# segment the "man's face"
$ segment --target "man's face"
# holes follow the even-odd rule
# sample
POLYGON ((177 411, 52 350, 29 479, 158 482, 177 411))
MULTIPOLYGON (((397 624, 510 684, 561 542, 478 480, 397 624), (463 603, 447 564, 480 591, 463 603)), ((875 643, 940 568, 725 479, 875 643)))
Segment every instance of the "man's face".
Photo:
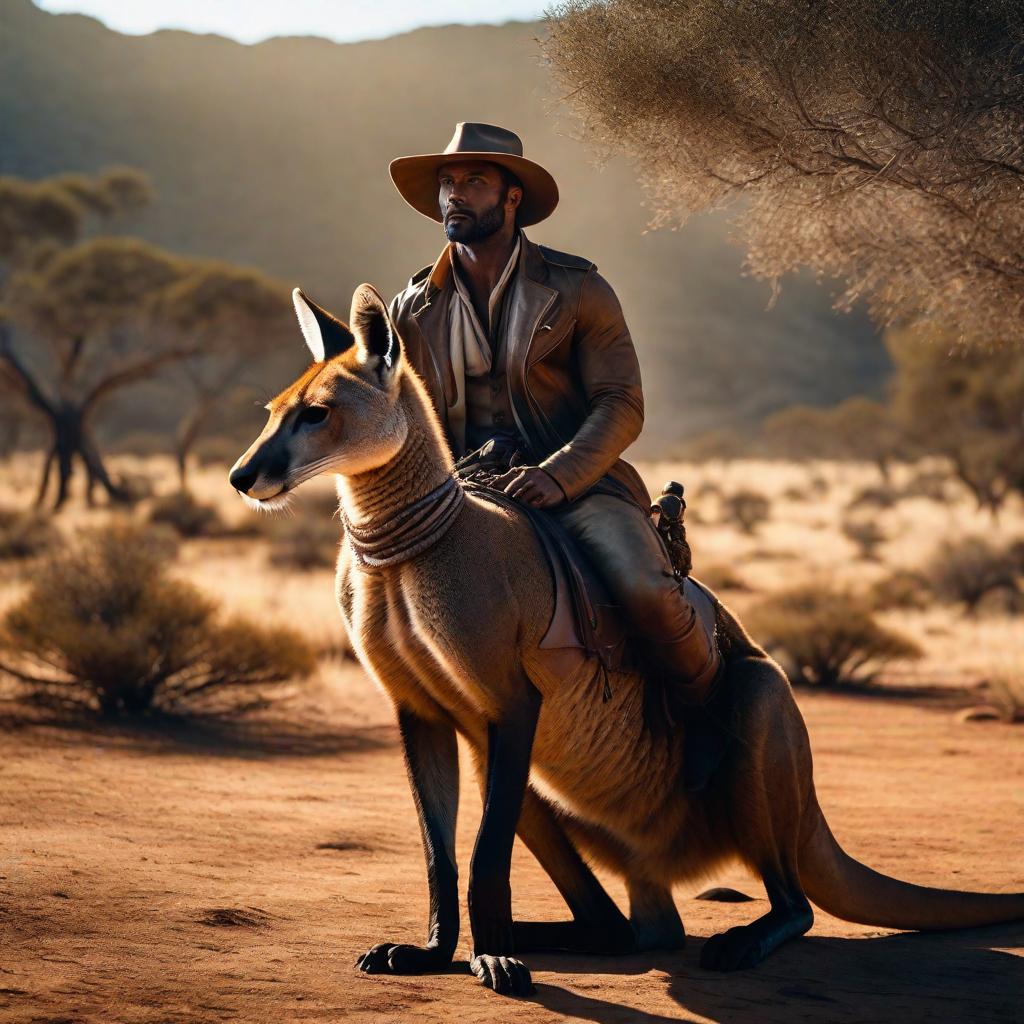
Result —
POLYGON ((439 203, 446 235, 452 242, 471 243, 485 239, 503 227, 507 217, 512 216, 522 194, 521 189, 514 187, 507 189, 498 166, 487 162, 455 162, 441 166, 438 173, 439 203))

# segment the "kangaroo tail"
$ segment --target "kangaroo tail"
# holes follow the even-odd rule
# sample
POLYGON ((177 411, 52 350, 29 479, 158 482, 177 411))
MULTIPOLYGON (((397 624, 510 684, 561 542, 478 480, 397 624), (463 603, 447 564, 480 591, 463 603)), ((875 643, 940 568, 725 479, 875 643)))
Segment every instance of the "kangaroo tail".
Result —
POLYGON ((799 875, 807 896, 813 903, 834 916, 857 923, 908 930, 930 930, 972 927, 1024 919, 1024 893, 992 894, 948 890, 905 883, 872 870, 845 853, 836 841, 813 795, 807 809, 805 837, 799 853, 799 875))

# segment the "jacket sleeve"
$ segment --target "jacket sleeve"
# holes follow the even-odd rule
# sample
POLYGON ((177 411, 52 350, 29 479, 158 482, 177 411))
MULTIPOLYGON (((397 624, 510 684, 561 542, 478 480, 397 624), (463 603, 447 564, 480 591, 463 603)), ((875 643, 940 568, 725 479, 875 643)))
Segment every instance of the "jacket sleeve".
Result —
POLYGON ((568 500, 573 500, 610 470, 621 454, 639 435, 643 424, 644 408, 639 362, 618 300, 609 284, 594 270, 589 270, 582 285, 573 342, 577 364, 589 411, 574 437, 539 464, 559 483, 568 500))

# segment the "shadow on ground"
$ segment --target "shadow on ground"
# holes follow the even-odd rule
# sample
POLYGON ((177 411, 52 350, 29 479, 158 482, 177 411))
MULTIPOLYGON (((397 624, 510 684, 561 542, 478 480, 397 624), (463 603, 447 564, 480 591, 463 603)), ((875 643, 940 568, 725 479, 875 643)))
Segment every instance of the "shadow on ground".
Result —
POLYGON ((702 939, 691 940, 683 953, 659 953, 620 958, 560 956, 529 957, 531 970, 579 974, 586 989, 586 974, 638 975, 664 971, 667 981, 654 973, 636 985, 663 986, 680 1010, 669 1015, 646 1012, 550 984, 539 983, 533 1000, 567 1019, 610 1024, 670 1024, 696 1015, 723 1024, 755 1024, 783 1020, 846 1024, 876 1022, 945 1024, 1019 1022, 1024 998, 1024 957, 1003 950, 1024 945, 1024 924, 937 934, 905 934, 863 938, 806 937, 780 950, 755 969, 727 974, 710 973, 697 966, 702 939))
POLYGON ((321 756, 365 753, 395 746, 398 732, 392 725, 347 726, 301 717, 288 717, 283 714, 233 718, 226 715, 154 716, 130 722, 106 722, 87 715, 62 715, 14 710, 0 715, 0 731, 31 733, 34 729, 45 733, 48 742, 108 744, 150 755, 190 753, 215 757, 254 759, 321 756))

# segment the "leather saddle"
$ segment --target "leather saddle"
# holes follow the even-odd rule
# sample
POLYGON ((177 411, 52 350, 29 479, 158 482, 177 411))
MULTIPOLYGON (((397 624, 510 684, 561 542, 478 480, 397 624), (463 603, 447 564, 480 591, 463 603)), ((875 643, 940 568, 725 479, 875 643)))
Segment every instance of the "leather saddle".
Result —
MULTIPOLYGON (((540 646, 547 654, 545 660, 553 674, 566 677, 578 667, 581 658, 596 657, 603 671, 605 700, 611 697, 609 674, 639 669, 640 661, 631 639, 631 625, 622 611, 612 600, 607 588, 570 534, 555 517, 543 510, 521 503, 490 482, 516 464, 515 455, 497 451, 489 444, 465 457, 456 467, 460 481, 467 492, 527 518, 540 541, 553 580, 554 600, 553 612, 540 646)), ((716 616, 716 599, 700 584, 687 576, 682 583, 683 591, 710 634, 714 635, 716 616)))

